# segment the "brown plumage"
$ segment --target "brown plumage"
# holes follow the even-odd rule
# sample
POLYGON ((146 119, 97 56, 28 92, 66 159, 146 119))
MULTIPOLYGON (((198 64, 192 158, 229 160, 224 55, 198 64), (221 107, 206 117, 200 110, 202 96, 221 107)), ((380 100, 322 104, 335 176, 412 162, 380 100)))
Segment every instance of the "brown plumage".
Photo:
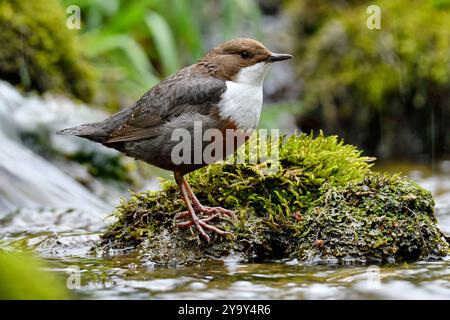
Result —
MULTIPOLYGON (((165 169, 173 171, 188 210, 178 215, 178 218, 191 218, 177 225, 182 228, 194 226, 209 243, 210 239, 205 229, 223 235, 227 233, 207 223, 219 214, 224 214, 234 218, 234 213, 221 207, 211 208, 202 206, 190 188, 184 177, 185 174, 209 164, 204 161, 195 164, 187 162, 178 163, 174 161, 172 152, 180 141, 172 139, 176 129, 184 129, 194 137, 195 123, 201 123, 202 134, 209 129, 217 129, 223 133, 224 146, 227 129, 244 131, 250 133, 256 127, 262 102, 262 82, 271 62, 289 59, 291 55, 273 54, 259 42, 251 39, 236 39, 224 43, 210 51, 198 62, 181 70, 155 86, 146 93, 133 105, 98 123, 85 124, 77 127, 63 130, 58 133, 79 136, 118 150, 127 155, 165 169), (208 215, 205 219, 197 218, 198 213, 208 215)), ((207 145, 208 141, 197 141, 191 139, 191 159, 194 159, 195 144, 200 144, 202 151, 207 145)), ((219 159, 230 155, 224 152, 219 159)), ((240 145, 234 145, 232 152, 240 145)))

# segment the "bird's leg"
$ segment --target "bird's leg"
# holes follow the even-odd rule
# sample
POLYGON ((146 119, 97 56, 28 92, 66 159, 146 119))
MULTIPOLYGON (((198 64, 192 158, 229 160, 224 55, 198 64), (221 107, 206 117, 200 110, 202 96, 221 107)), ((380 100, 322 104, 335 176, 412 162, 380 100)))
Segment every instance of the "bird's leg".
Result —
POLYGON ((236 216, 234 212, 230 210, 220 207, 207 207, 202 205, 197 198, 194 193, 187 181, 184 177, 182 177, 183 181, 184 184, 192 202, 193 207, 195 211, 195 212, 199 213, 200 212, 208 215, 223 214, 233 219, 236 219, 236 216))
POLYGON ((209 244, 210 238, 203 229, 209 230, 223 236, 230 233, 219 229, 207 223, 218 216, 218 214, 212 215, 205 219, 199 219, 191 203, 189 196, 188 190, 183 182, 184 178, 180 173, 175 173, 175 179, 179 187, 184 201, 186 205, 188 210, 177 215, 176 219, 177 218, 185 217, 190 216, 191 220, 186 222, 179 223, 177 226, 180 228, 187 228, 193 225, 198 230, 200 234, 209 244))
MULTIPOLYGON (((193 208, 196 213, 203 213, 209 215, 217 216, 217 214, 223 214, 228 216, 233 219, 236 219, 236 215, 233 211, 220 207, 207 207, 202 205, 191 188, 186 179, 182 177, 184 185, 191 201, 193 208)), ((190 216, 190 213, 188 211, 184 211, 177 214, 176 218, 185 218, 190 216)))

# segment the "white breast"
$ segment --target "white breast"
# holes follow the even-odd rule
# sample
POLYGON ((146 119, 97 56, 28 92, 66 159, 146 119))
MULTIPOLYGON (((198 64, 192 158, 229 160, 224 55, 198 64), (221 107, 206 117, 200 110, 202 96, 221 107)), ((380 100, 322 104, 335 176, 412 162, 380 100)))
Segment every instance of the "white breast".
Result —
POLYGON ((219 111, 222 118, 231 120, 236 124, 239 129, 253 129, 257 126, 260 116, 263 99, 263 92, 262 87, 264 78, 269 68, 270 64, 262 62, 249 67, 241 69, 234 81, 227 81, 226 83, 227 89, 222 96, 222 100, 219 104, 219 111))

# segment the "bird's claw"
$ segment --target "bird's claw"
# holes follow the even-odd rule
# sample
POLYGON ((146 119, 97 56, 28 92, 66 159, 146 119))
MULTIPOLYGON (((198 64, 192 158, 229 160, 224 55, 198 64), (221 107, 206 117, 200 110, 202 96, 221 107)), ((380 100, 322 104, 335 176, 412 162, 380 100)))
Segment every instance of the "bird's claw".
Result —
MULTIPOLYGON (((227 216, 235 220, 237 219, 236 215, 233 211, 220 207, 211 207, 201 206, 197 206, 193 208, 196 213, 202 213, 209 216, 214 215, 218 215, 222 214, 227 216)), ((176 214, 175 219, 181 219, 190 217, 190 215, 189 211, 183 211, 176 214)))
POLYGON ((236 215, 233 211, 220 207, 209 207, 202 206, 194 208, 195 211, 198 212, 204 213, 208 215, 217 214, 222 214, 227 216, 233 219, 234 220, 236 220, 236 215))
POLYGON ((199 219, 195 213, 192 215, 189 211, 185 211, 178 213, 175 217, 175 219, 191 218, 191 220, 184 222, 179 223, 175 226, 182 229, 187 228, 194 226, 205 240, 210 244, 210 238, 205 231, 205 229, 215 233, 221 236, 225 236, 233 233, 222 230, 212 225, 207 223, 223 214, 233 219, 236 219, 236 215, 233 211, 219 207, 214 207, 197 206, 193 209, 197 213, 202 213, 209 216, 203 219, 199 219))

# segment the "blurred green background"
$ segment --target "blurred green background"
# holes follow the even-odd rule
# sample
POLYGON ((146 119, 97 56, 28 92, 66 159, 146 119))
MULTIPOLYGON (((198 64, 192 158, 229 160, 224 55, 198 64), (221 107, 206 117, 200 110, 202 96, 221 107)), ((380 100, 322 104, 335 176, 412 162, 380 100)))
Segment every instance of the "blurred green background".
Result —
POLYGON ((62 92, 110 111, 128 106, 156 83, 184 66, 193 63, 212 47, 227 39, 245 36, 257 38, 270 48, 293 52, 295 57, 288 70, 279 70, 267 86, 266 103, 277 102, 266 118, 263 113, 262 125, 284 126, 272 121, 277 109, 283 114, 290 113, 293 120, 284 119, 286 129, 298 128, 304 131, 324 129, 326 133, 336 133, 373 155, 383 158, 409 158, 426 163, 450 151, 450 134, 446 120, 450 115, 450 43, 450 0, 379 1, 249 0, 142 0, 132 1, 110 0, 38 0, 30 2, 3 0, 0 4, 0 39, 4 45, 0 54, 0 77, 26 90, 62 92), (380 6, 381 12, 381 29, 370 30, 366 25, 368 4, 380 6), (65 10, 73 4, 81 9, 81 30, 68 30, 66 22, 73 12, 65 10))
MULTIPOLYGON (((434 164, 450 156, 450 0, 380 0, 376 1, 354 0, 134 0, 36 0, 30 1, 0 0, 0 80, 10 83, 25 96, 36 94, 43 99, 47 94, 64 96, 78 103, 86 103, 91 110, 100 110, 112 113, 130 105, 154 85, 184 66, 194 63, 211 48, 228 39, 239 37, 250 37, 261 40, 271 51, 293 53, 296 59, 273 67, 265 83, 265 104, 260 123, 261 128, 278 128, 287 133, 297 130, 336 134, 363 149, 366 155, 397 163, 399 172, 405 168, 402 161, 414 162, 414 168, 424 165, 434 168, 434 164), (381 29, 368 29, 368 5, 378 5, 381 13, 381 29), (69 29, 66 24, 73 16, 73 5, 80 9, 80 29, 69 29)), ((54 165, 68 171, 74 164, 60 164, 62 156, 66 161, 84 164, 92 176, 124 181, 133 186, 135 164, 123 163, 121 156, 100 153, 92 149, 74 152, 57 151, 55 145, 49 142, 56 129, 47 126, 45 133, 24 125, 38 123, 46 116, 35 115, 23 123, 20 111, 15 119, 22 142, 54 165)), ((0 270, 19 270, 0 282, 1 298, 25 298, 22 292, 30 292, 28 298, 68 298, 67 293, 55 279, 42 277, 37 270, 45 268, 27 255, 11 255, 0 251, 0 270), (31 279, 13 280, 15 276, 28 273, 26 266, 37 272, 31 279), (55 290, 32 291, 45 285, 55 290), (41 279, 42 285, 32 282, 41 279)), ((103 199, 119 198, 99 189, 96 181, 71 173, 74 178, 103 199)), ((16 106, 0 103, 0 135, 12 122, 9 117, 16 106)), ((17 190, 5 182, 0 188, 21 195, 34 195, 37 189, 17 190)), ((41 100, 41 105, 52 105, 46 100, 41 100)), ((0 212, 3 203, 0 196, 0 212)))

